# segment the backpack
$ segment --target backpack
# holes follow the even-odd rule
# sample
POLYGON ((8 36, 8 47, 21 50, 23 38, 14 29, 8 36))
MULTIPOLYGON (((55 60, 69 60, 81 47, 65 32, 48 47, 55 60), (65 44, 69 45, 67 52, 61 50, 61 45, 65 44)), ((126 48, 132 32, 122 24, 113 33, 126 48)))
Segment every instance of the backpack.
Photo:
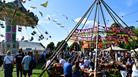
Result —
POLYGON ((29 64, 29 69, 34 69, 36 67, 36 63, 34 59, 32 57, 31 60, 29 64))

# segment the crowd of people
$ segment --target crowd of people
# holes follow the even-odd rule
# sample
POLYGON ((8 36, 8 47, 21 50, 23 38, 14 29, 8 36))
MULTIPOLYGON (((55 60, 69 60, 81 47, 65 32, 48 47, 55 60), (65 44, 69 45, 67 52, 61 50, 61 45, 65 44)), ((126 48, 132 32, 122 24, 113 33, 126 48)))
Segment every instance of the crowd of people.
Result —
MULTIPOLYGON (((51 61, 51 57, 46 63, 46 66, 48 70, 49 77, 67 77, 92 77, 94 76, 95 62, 95 52, 86 53, 84 52, 72 51, 66 52, 67 51, 63 52, 54 59, 54 61, 51 61), (47 66, 51 63, 52 62, 51 66, 47 66)), ((108 52, 99 51, 97 59, 97 69, 96 73, 97 77, 111 77, 111 73, 116 74, 117 72, 118 76, 119 77, 138 77, 138 60, 137 58, 132 56, 131 53, 127 52, 119 52, 121 51, 116 52, 117 56, 115 58, 115 54, 108 52), (113 56, 114 54, 114 58, 113 56)))
POLYGON ((111 77, 111 73, 116 74, 116 73, 119 74, 119 77, 138 77, 138 60, 137 56, 131 55, 131 53, 127 52, 123 52, 117 51, 114 53, 115 52, 110 52, 98 50, 97 57, 98 58, 95 58, 96 54, 96 52, 92 51, 73 51, 75 50, 69 51, 63 51, 59 54, 61 55, 56 55, 56 57, 53 62, 52 60, 53 56, 51 57, 47 57, 49 52, 50 51, 46 50, 41 54, 37 51, 34 53, 31 51, 25 52, 24 53, 22 49, 19 49, 19 53, 13 56, 10 51, 7 51, 7 53, 4 57, 3 63, 4 71, 4 77, 12 77, 12 74, 14 66, 16 66, 16 71, 17 77, 22 77, 22 75, 25 77, 32 77, 32 73, 34 68, 36 67, 37 63, 41 63, 43 62, 45 64, 43 68, 47 68, 47 72, 49 76, 50 77, 92 77, 94 76, 95 71, 96 72, 96 77, 111 77), (95 70, 95 64, 97 65, 96 68, 97 68, 96 71, 95 70), (97 63, 94 62, 97 61, 97 63))
MULTIPOLYGON (((3 63, 4 73, 4 77, 14 77, 12 76, 13 68, 16 67, 16 72, 17 76, 15 77, 22 77, 24 74, 24 77, 32 77, 32 73, 33 69, 37 66, 36 65, 40 59, 40 55, 37 50, 34 55, 32 51, 23 52, 22 48, 21 50, 20 48, 18 52, 16 55, 10 54, 12 53, 8 50, 6 55, 4 56, 3 63)), ((44 55, 42 55, 41 58, 43 57, 44 62, 45 60, 44 55)))

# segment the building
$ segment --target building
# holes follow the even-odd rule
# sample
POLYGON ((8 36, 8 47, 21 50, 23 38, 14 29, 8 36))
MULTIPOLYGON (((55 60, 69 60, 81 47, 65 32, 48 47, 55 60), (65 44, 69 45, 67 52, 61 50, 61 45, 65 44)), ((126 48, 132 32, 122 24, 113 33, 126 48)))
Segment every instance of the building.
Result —
POLYGON ((45 49, 45 48, 41 43, 33 42, 23 41, 19 41, 18 44, 19 45, 18 48, 20 49, 21 48, 26 51, 31 50, 44 51, 45 49))
MULTIPOLYGON (((40 43, 35 42, 23 41, 17 41, 17 47, 16 45, 17 49, 11 49, 13 54, 16 53, 17 53, 18 49, 22 48, 24 52, 25 51, 44 51, 45 49, 45 47, 40 43)), ((4 47, 5 43, 4 41, 2 42, 0 42, 0 53, 4 54, 3 53, 5 54, 6 52, 5 50, 4 52, 5 46, 4 47)))

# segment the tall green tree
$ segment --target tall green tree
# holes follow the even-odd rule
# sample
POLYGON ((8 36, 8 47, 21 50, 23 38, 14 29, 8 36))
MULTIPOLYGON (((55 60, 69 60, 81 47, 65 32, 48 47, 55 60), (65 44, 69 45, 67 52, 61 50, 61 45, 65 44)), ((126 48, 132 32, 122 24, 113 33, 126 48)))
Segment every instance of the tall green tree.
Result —
POLYGON ((55 45, 54 42, 50 42, 47 46, 47 48, 51 49, 49 50, 54 50, 55 49, 55 45))
POLYGON ((68 43, 63 40, 59 42, 58 41, 56 48, 62 44, 63 44, 64 41, 65 43, 65 44, 62 49, 62 50, 66 51, 68 47, 68 43))
POLYGON ((138 27, 134 29, 134 31, 136 34, 137 36, 138 34, 138 27))

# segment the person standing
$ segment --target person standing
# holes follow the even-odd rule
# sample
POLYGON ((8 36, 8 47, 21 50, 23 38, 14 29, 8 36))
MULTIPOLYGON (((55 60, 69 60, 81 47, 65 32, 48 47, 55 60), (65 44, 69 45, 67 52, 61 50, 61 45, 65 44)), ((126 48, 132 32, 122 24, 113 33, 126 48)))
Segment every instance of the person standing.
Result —
POLYGON ((69 59, 68 62, 64 63, 63 67, 64 73, 64 77, 72 77, 72 68, 71 59, 69 59))
POLYGON ((22 61, 23 71, 24 77, 26 77, 28 73, 28 77, 31 77, 31 72, 29 70, 29 66, 31 59, 31 55, 30 57, 31 53, 29 52, 28 51, 28 55, 24 56, 23 60, 22 61))
POLYGON ((12 77, 13 66, 14 60, 13 61, 13 56, 12 56, 10 51, 7 51, 7 54, 4 58, 4 77, 12 77))
POLYGON ((78 61, 74 63, 76 64, 74 66, 73 64, 72 71, 72 77, 82 77, 81 72, 81 70, 79 66, 79 61, 78 61))
POLYGON ((30 76, 32 75, 33 69, 34 69, 36 65, 36 61, 32 52, 33 51, 30 52, 31 60, 29 64, 29 68, 30 76))
POLYGON ((21 63, 24 56, 22 49, 19 49, 19 55, 18 53, 15 57, 16 67, 17 77, 20 77, 18 76, 22 77, 22 70, 23 72, 22 68, 22 64, 21 63))
POLYGON ((138 59, 135 59, 135 61, 132 67, 132 77, 138 77, 138 59))
POLYGON ((118 62, 119 66, 119 70, 120 70, 121 77, 127 77, 127 70, 126 63, 123 59, 122 61, 118 62))
POLYGON ((36 62, 37 64, 40 56, 38 51, 37 52, 36 50, 35 55, 36 62))

